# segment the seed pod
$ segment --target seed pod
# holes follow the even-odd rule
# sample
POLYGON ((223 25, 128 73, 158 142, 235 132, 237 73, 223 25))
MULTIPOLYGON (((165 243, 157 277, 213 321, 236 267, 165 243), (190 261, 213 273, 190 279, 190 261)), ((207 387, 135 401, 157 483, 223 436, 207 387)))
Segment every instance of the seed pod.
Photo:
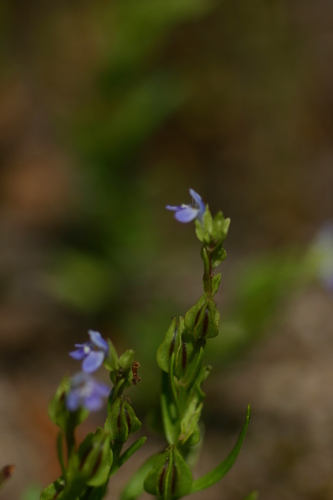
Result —
POLYGON ((85 482, 90 486, 99 486, 105 483, 109 474, 110 468, 112 464, 112 451, 110 447, 110 436, 99 427, 94 434, 90 433, 82 443, 79 448, 78 453, 78 472, 80 476, 84 478, 85 482))
POLYGON ((171 500, 175 498, 179 498, 187 495, 191 488, 193 480, 191 470, 175 446, 173 444, 163 453, 157 457, 152 471, 147 476, 144 482, 144 487, 147 492, 162 500, 171 500))
POLYGON ((111 439, 115 441, 126 442, 129 436, 141 428, 141 423, 135 414, 133 409, 128 402, 124 401, 122 397, 118 397, 113 404, 104 426, 105 430, 109 432, 111 439))

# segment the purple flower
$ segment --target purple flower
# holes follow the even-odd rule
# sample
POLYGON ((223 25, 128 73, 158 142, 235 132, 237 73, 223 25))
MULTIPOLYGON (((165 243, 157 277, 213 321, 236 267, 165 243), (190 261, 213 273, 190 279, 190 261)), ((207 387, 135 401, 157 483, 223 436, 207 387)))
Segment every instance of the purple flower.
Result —
POLYGON ((71 357, 77 360, 83 360, 82 366, 82 370, 86 373, 91 373, 95 371, 102 365, 104 360, 108 354, 108 343, 104 340, 99 332, 95 331, 89 330, 90 341, 86 342, 83 344, 74 344, 78 349, 70 353, 71 357))
POLYGON ((82 372, 75 374, 71 379, 71 386, 66 398, 66 407, 71 413, 82 407, 90 411, 97 411, 102 407, 104 398, 107 398, 110 392, 110 388, 105 384, 98 381, 86 373, 82 372))
POLYGON ((192 189, 189 189, 190 194, 192 197, 192 204, 190 205, 183 204, 179 206, 173 206, 167 205, 166 208, 167 209, 175 212, 174 216, 179 222, 186 223, 191 221, 196 218, 202 220, 203 215, 205 211, 205 205, 202 200, 201 196, 192 189))

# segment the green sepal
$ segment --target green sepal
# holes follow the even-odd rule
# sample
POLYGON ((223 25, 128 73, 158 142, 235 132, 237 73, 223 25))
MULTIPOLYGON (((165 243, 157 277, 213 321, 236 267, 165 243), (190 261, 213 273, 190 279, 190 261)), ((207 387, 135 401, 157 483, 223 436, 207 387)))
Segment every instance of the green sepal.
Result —
POLYGON ((187 495, 190 491, 193 481, 191 470, 175 446, 170 446, 167 450, 157 457, 152 471, 149 472, 144 482, 144 490, 162 500, 171 500, 175 498, 179 498, 187 495))
POLYGON ((169 365, 171 356, 173 352, 177 351, 179 344, 179 339, 177 323, 176 318, 174 318, 169 328, 166 333, 165 339, 164 340, 158 349, 157 354, 157 361, 158 365, 164 372, 169 373, 169 365))
POLYGON ((220 210, 214 217, 213 222, 213 226, 212 237, 215 242, 222 242, 226 239, 228 231, 230 224, 230 220, 229 218, 225 219, 222 212, 220 210))
POLYGON ((84 478, 87 485, 97 487, 102 485, 107 481, 112 463, 113 454, 110 447, 111 437, 102 428, 98 428, 95 433, 89 433, 79 447, 78 454, 78 470, 80 475, 84 478))
POLYGON ((41 492, 40 499, 41 500, 53 500, 57 498, 61 493, 64 489, 65 485, 65 482, 62 476, 57 479, 41 492))
POLYGON ((195 230, 197 237, 204 245, 208 245, 212 242, 213 224, 213 219, 209 209, 208 205, 206 205, 206 208, 203 216, 201 222, 197 219, 195 220, 195 224, 196 228, 195 230))
POLYGON ((246 418, 242 429, 237 441, 234 447, 230 453, 225 460, 211 471, 205 475, 198 479, 193 482, 190 492, 192 494, 207 488, 211 486, 223 478, 233 465, 241 449, 249 424, 251 413, 251 408, 249 404, 248 406, 246 418))
POLYGON ((70 389, 70 378, 67 376, 65 376, 58 387, 54 396, 51 400, 48 406, 48 413, 51 420, 54 424, 58 426, 66 433, 69 429, 73 429, 85 420, 89 414, 89 411, 83 408, 79 408, 76 412, 69 412, 66 407, 66 396, 70 389))
POLYGON ((208 207, 207 205, 203 216, 201 221, 195 219, 196 233, 199 240, 206 246, 213 246, 217 245, 221 243, 226 239, 230 223, 230 219, 225 219, 222 212, 218 212, 213 219, 208 207))
POLYGON ((192 334, 194 330, 197 323, 198 318, 202 310, 204 310, 206 306, 208 301, 206 292, 199 299, 196 304, 189 309, 185 315, 185 327, 187 332, 191 334, 192 334))
POLYGON ((110 339, 107 340, 109 348, 108 351, 108 355, 104 362, 104 365, 107 370, 112 371, 117 371, 119 368, 118 355, 116 350, 113 344, 110 339))
POLYGON ((135 414, 133 409, 122 397, 118 397, 112 406, 109 414, 107 418, 105 423, 104 428, 110 435, 111 440, 121 442, 126 442, 129 436, 141 428, 141 423, 135 414))
POLYGON ((207 295, 205 293, 199 300, 196 305, 189 310, 185 317, 185 326, 190 331, 190 327, 192 327, 192 335, 196 341, 216 337, 219 331, 218 328, 220 316, 213 299, 207 299, 207 295), (194 318, 194 324, 192 323, 194 318))
POLYGON ((217 292, 218 291, 221 280, 222 275, 220 274, 222 273, 217 273, 212 279, 212 295, 215 295, 217 292))

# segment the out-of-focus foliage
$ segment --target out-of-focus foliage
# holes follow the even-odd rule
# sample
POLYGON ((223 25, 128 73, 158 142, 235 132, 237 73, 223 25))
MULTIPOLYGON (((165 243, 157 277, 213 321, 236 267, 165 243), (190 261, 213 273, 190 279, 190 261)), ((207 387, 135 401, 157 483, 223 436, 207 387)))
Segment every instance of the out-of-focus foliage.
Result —
POLYGON ((212 8, 209 0, 184 0, 155 2, 151 0, 136 1, 127 0, 106 5, 102 2, 93 9, 94 21, 98 26, 100 39, 100 63, 93 74, 88 102, 72 111, 68 121, 64 123, 67 139, 77 152, 85 173, 77 215, 68 228, 65 248, 57 255, 53 275, 48 279, 52 290, 67 303, 86 312, 99 313, 109 310, 116 313, 120 297, 126 294, 126 281, 142 280, 155 248, 155 242, 148 205, 144 201, 144 188, 138 181, 139 162, 138 149, 149 138, 165 119, 176 110, 186 97, 177 69, 158 59, 169 32, 180 24, 202 16, 212 8))

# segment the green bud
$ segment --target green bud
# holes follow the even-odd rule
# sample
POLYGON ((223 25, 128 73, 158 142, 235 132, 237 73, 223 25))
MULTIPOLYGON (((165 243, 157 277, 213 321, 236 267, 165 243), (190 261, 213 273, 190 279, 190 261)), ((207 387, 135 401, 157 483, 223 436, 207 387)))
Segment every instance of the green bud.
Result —
POLYGON ((203 216, 202 220, 195 220, 196 234, 198 238, 203 244, 205 246, 209 247, 213 250, 217 246, 223 243, 227 236, 228 229, 230 224, 230 219, 225 219, 222 212, 218 212, 213 219, 208 206, 207 206, 203 216))
POLYGON ((120 356, 119 361, 119 368, 125 372, 131 370, 132 365, 134 357, 134 351, 132 350, 127 350, 120 356))
POLYGON ((156 457, 152 470, 147 476, 144 482, 144 487, 147 492, 162 500, 171 500, 175 498, 179 498, 187 495, 191 488, 193 480, 192 474, 190 469, 183 458, 174 445, 173 445, 160 455, 156 457))
POLYGON ((128 402, 124 401, 123 397, 118 397, 112 406, 109 414, 106 420, 104 428, 110 434, 111 440, 115 441, 126 442, 129 436, 141 428, 141 423, 135 414, 133 409, 128 402))
POLYGON ((212 236, 214 241, 217 242, 222 242, 226 239, 228 231, 230 224, 230 220, 229 218, 225 219, 222 212, 218 212, 215 216, 213 220, 213 225, 212 236))

